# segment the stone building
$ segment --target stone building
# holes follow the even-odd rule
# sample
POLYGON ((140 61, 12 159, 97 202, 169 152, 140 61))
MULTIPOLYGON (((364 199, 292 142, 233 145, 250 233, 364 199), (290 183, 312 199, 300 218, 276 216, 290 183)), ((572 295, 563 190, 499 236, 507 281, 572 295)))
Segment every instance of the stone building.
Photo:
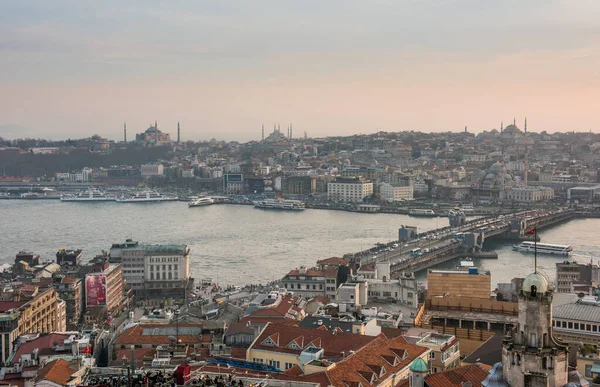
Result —
POLYGON ((512 330, 512 335, 505 340, 503 344, 502 362, 503 366, 503 377, 510 386, 537 386, 558 387, 567 384, 568 368, 567 347, 556 340, 553 335, 552 318, 552 306, 553 292, 546 278, 539 274, 533 273, 526 277, 523 283, 523 289, 519 296, 519 311, 517 327, 512 330))

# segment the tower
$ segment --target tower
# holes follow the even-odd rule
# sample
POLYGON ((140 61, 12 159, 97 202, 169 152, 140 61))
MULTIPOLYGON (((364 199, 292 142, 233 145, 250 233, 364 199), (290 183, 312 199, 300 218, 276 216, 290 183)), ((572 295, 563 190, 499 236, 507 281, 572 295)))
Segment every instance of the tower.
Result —
POLYGON ((467 126, 465 126, 464 133, 467 133, 467 126))
POLYGON ((126 144, 127 140, 127 136, 126 123, 124 123, 124 141, 126 144))
POLYGON ((513 126, 516 126, 516 119, 514 116, 513 121, 513 126))
POLYGON ((154 128, 157 129, 158 129, 157 125, 157 121, 155 120, 154 128))
POLYGON ((178 121, 177 126, 177 143, 180 144, 180 124, 178 121))
POLYGON ((502 362, 505 381, 511 386, 537 386, 560 387, 566 384, 568 380, 568 368, 567 347, 557 342, 553 336, 552 319, 552 306, 553 292, 546 278, 538 273, 532 273, 526 277, 523 283, 518 302, 518 323, 512 334, 503 341, 502 362))
POLYGON ((525 117, 524 129, 524 133, 527 133, 527 117, 525 117))
POLYGON ((429 368, 426 362, 422 358, 418 357, 418 358, 414 360, 409 369, 409 387, 424 387, 425 383, 425 378, 429 372, 429 368))
POLYGON ((501 134, 503 131, 503 123, 501 120, 501 125, 500 130, 501 134))

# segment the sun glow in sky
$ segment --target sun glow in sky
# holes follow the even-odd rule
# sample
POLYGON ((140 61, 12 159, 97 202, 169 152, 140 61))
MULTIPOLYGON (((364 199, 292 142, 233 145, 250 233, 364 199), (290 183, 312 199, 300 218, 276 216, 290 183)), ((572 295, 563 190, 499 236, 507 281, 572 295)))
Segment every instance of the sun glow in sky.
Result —
POLYGON ((58 0, 47 1, 11 0, 0 2, 0 137, 87 137, 94 133, 120 140, 124 121, 130 133, 141 132, 157 119, 161 130, 175 133, 177 121, 181 122, 183 139, 220 139, 245 141, 260 138, 262 123, 268 133, 276 122, 284 129, 292 122, 297 136, 307 131, 309 136, 346 135, 384 130, 458 131, 468 126, 470 131, 490 130, 516 118, 520 127, 526 115, 530 131, 600 130, 600 2, 596 0, 525 0, 483 1, 479 0, 301 1, 146 1, 142 2, 58 0))

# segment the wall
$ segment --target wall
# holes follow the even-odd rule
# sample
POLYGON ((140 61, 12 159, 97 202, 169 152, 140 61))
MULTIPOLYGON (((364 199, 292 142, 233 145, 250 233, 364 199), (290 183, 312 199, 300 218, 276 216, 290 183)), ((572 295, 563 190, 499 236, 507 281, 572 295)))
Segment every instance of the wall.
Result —
POLYGON ((482 274, 439 273, 429 271, 427 276, 428 292, 428 297, 441 296, 447 294, 457 296, 466 296, 474 298, 489 299, 491 291, 491 275, 482 274))

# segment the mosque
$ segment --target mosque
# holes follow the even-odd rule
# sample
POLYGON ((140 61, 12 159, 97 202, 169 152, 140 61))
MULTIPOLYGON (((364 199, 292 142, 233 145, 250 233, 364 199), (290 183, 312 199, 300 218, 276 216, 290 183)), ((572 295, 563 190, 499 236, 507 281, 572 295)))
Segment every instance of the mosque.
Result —
POLYGON ((149 127, 146 131, 138 134, 136 134, 136 141, 148 145, 159 145, 165 143, 172 141, 171 140, 169 133, 163 133, 160 129, 159 131, 158 127, 156 120, 154 125, 149 127))

